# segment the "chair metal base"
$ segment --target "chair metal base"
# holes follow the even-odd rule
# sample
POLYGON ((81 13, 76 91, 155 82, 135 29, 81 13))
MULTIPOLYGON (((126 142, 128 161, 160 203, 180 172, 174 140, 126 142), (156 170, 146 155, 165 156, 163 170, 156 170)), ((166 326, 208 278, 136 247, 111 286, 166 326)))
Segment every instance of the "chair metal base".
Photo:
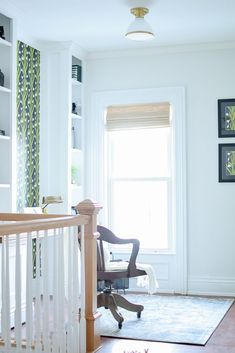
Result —
POLYGON ((144 309, 144 307, 145 306, 132 303, 119 294, 115 293, 112 293, 111 289, 105 289, 103 292, 98 294, 97 297, 97 307, 105 307, 105 308, 110 310, 113 316, 118 323, 118 327, 121 329, 124 319, 121 313, 119 312, 118 307, 121 307, 129 311, 135 312, 137 313, 137 317, 140 318, 141 317, 141 313, 144 309))

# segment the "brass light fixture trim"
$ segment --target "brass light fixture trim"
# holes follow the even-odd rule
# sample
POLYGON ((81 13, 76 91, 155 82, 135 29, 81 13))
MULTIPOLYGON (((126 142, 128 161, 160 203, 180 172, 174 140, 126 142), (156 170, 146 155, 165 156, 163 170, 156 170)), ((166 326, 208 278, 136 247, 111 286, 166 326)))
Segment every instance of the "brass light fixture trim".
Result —
POLYGON ((132 14, 136 17, 140 18, 144 18, 145 15, 148 14, 149 10, 147 8, 143 7, 134 7, 136 8, 133 8, 130 10, 131 14, 132 14))

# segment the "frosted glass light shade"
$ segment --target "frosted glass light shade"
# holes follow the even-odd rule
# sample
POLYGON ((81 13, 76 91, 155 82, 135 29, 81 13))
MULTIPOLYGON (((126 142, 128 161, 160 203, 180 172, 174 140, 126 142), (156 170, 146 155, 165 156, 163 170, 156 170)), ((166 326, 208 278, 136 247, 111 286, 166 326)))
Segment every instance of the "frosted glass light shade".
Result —
POLYGON ((152 29, 150 25, 146 22, 144 18, 138 17, 136 17, 134 21, 130 24, 125 35, 126 38, 138 41, 150 40, 154 38, 154 34, 152 29))

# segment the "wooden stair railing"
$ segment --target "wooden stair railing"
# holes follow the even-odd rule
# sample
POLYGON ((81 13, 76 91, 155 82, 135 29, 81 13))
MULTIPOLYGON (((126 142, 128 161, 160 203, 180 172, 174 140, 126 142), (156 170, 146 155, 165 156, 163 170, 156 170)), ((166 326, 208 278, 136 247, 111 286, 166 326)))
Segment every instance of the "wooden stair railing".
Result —
POLYGON ((100 315, 97 311, 96 270, 96 261, 97 215, 101 207, 96 203, 86 199, 77 206, 80 215, 74 216, 54 215, 16 214, 6 214, 0 213, 0 268, 1 280, 0 284, 2 300, 1 308, 0 333, 1 331, 0 348, 1 352, 16 351, 26 348, 25 353, 33 350, 37 353, 45 352, 78 353, 93 353, 100 347, 99 324, 100 315), (78 225, 81 229, 81 254, 78 250, 78 225), (81 301, 86 304, 81 307, 81 312, 78 311, 79 282, 81 301), (22 308, 22 295, 26 295, 26 302, 25 313, 22 308), (77 266, 79 258, 81 265, 81 276, 79 280, 77 266), (22 266, 25 262, 26 280, 24 284, 22 266), (48 249, 49 239, 53 241, 52 253, 48 249), (50 266, 52 266, 53 280, 51 289, 50 266), (26 321, 25 333, 22 329, 22 321, 26 321), (63 307, 66 302, 67 317, 65 317, 63 307), (11 276, 12 268, 14 272, 13 283, 11 276), (15 291, 14 298, 11 297, 13 288, 15 291), (41 299, 43 293, 43 311, 41 299), (35 258, 33 258, 33 245, 34 247, 35 258), (14 325, 14 332, 10 329, 14 325), (12 264, 12 255, 15 256, 12 264), (50 315, 54 316, 52 321, 50 315), (12 302, 14 307, 12 312, 12 302))

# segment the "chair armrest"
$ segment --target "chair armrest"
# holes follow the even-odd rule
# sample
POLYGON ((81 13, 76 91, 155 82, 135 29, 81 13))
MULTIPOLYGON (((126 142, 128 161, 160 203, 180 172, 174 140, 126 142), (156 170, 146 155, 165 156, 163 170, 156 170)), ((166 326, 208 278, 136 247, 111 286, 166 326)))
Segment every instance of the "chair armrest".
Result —
MULTIPOLYGON (((115 237, 118 238, 118 243, 115 242, 114 244, 132 244, 132 249, 129 260, 128 262, 129 262, 127 269, 128 273, 130 277, 135 276, 136 272, 136 259, 139 251, 140 243, 138 239, 133 238, 127 239, 123 239, 121 238, 115 237)), ((117 239, 115 239, 116 240, 117 242, 117 239)), ((117 261, 119 260, 114 260, 117 261)))
POLYGON ((138 239, 126 239, 130 241, 129 242, 133 244, 132 251, 130 257, 128 268, 129 275, 132 276, 136 270, 136 260, 139 250, 140 243, 138 239))
POLYGON ((97 230, 100 234, 100 240, 107 242, 111 244, 132 244, 132 251, 129 260, 128 268, 127 268, 129 276, 133 276, 136 272, 136 260, 139 250, 140 243, 138 239, 131 238, 129 239, 123 239, 116 236, 113 232, 106 228, 102 226, 98 225, 97 230))

